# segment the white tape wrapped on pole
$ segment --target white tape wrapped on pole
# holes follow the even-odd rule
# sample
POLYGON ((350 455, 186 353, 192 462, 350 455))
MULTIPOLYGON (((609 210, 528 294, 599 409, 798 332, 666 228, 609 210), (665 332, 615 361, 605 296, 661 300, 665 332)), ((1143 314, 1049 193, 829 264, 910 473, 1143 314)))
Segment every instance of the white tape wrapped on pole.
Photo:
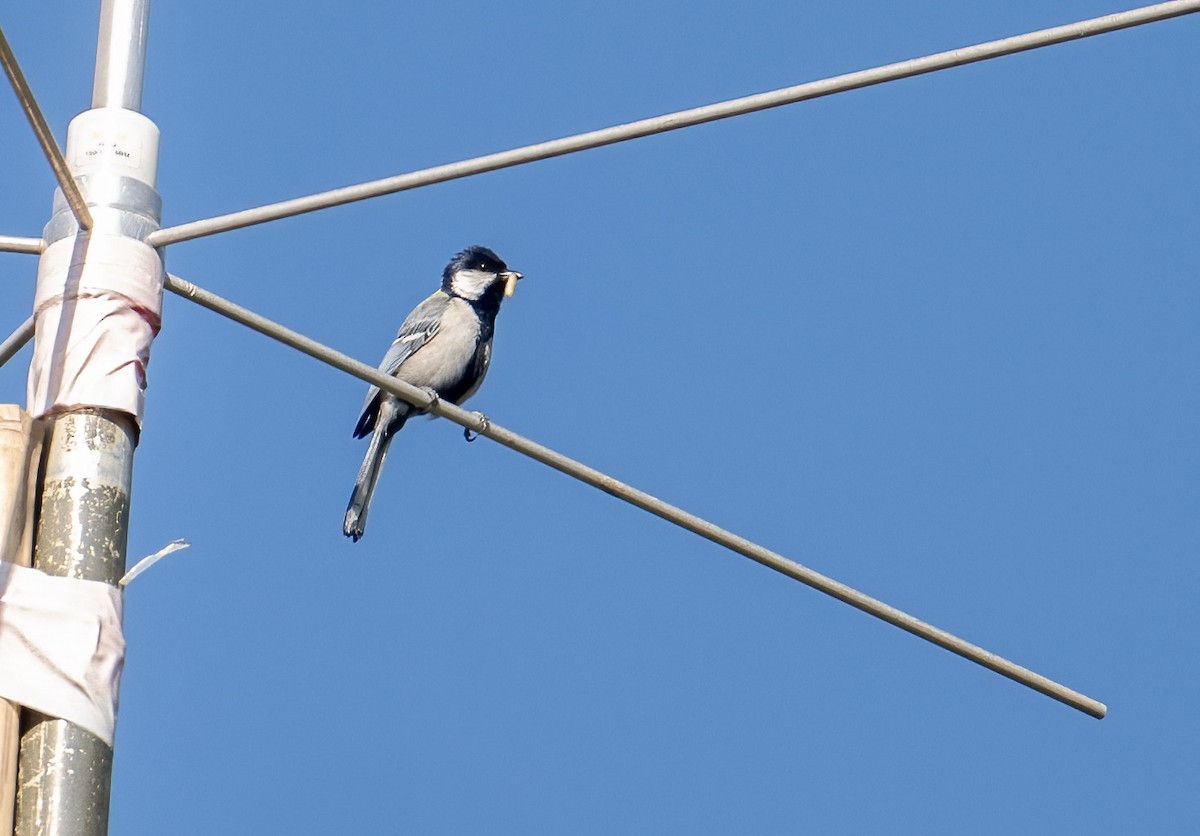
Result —
POLYGON ((87 730, 111 746, 113 741, 120 679, 124 661, 125 643, 121 626, 123 600, 121 591, 103 582, 52 576, 35 569, 0 561, 0 677, 0 696, 48 715, 65 719, 87 730))
POLYGON ((158 253, 146 243, 120 235, 95 232, 61 239, 47 247, 40 260, 35 305, 35 342, 28 383, 28 410, 38 418, 77 408, 106 408, 131 414, 141 424, 151 342, 161 328, 163 267, 158 253))

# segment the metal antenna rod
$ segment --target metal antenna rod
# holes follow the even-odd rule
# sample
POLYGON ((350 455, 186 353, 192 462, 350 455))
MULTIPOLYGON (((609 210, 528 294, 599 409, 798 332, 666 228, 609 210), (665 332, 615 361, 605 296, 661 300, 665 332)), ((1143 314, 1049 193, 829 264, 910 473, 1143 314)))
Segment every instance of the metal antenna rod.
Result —
POLYGON ((157 247, 370 198, 381 196, 736 116, 1025 51, 1200 11, 1200 0, 1177 0, 944 52, 763 93, 678 112, 342 188, 158 230, 147 239, 151 245, 157 247))
POLYGON ((92 108, 114 107, 140 111, 141 107, 149 18, 150 0, 109 0, 104 6, 113 6, 113 13, 101 15, 92 101, 92 108))
MULTIPOLYGON (((116 586, 125 572, 133 460, 136 437, 135 417, 125 412, 85 405, 52 415, 40 475, 41 500, 35 541, 34 566, 48 574, 98 581, 116 586)), ((66 720, 25 711, 20 752, 15 836, 103 836, 108 833, 113 749, 90 732, 66 720)), ((104 118, 109 126, 149 123, 134 110, 140 105, 149 0, 101 0, 93 110, 80 115, 95 126, 104 118)), ((140 238, 157 226, 161 202, 153 187, 157 156, 157 129, 152 143, 144 145, 140 167, 133 173, 105 153, 88 162, 88 173, 80 178, 93 197, 97 226, 85 235, 94 243, 107 237, 140 238)), ((57 212, 47 227, 47 245, 85 236, 57 212)), ((63 192, 69 196, 76 182, 66 175, 63 192)), ((120 130, 101 126, 90 130, 120 130)))
POLYGON ((35 327, 35 318, 31 316, 14 331, 0 346, 0 368, 4 365, 33 338, 35 327))
POLYGON ((43 241, 39 238, 33 238, 9 236, 0 235, 0 252, 9 252, 33 254, 41 254, 43 247, 43 241))
POLYGON ((5 37, 0 28, 0 60, 43 151, 50 164, 73 214, 81 229, 90 229, 94 223, 91 214, 80 190, 71 173, 63 156, 5 37))
POLYGON ((1106 705, 918 619, 906 613, 628 485, 590 467, 510 431, 477 414, 441 400, 431 401, 428 393, 186 281, 168 273, 164 288, 424 409, 496 441, 516 451, 798 581, 1094 717, 1104 718, 1106 705))

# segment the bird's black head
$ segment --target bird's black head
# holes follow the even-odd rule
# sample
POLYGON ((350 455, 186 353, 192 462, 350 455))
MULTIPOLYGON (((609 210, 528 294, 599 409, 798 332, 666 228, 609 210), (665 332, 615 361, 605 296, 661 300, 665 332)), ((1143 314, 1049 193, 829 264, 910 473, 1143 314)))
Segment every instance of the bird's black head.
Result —
POLYGON ((442 286, 443 291, 471 302, 498 306, 507 286, 521 278, 520 274, 509 270, 505 262, 490 249, 476 245, 467 248, 455 255, 447 265, 443 273, 442 286))
POLYGON ((449 281, 455 271, 468 269, 497 274, 508 270, 504 261, 493 251, 486 247, 475 245, 467 248, 455 255, 446 267, 443 274, 443 281, 449 281))

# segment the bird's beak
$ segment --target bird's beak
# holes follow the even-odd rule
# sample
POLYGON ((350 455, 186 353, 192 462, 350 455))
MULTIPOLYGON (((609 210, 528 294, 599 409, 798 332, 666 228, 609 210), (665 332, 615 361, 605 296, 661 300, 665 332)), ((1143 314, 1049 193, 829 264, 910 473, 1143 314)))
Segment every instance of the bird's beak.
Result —
POLYGON ((507 298, 511 297, 515 292, 517 281, 524 277, 521 273, 513 271, 507 271, 500 274, 500 277, 505 280, 504 295, 507 298))

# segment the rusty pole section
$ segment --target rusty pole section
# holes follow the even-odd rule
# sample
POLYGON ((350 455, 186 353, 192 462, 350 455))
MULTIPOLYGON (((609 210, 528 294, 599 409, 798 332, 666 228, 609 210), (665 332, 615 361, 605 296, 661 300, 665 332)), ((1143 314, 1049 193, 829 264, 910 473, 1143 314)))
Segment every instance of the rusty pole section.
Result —
MULTIPOLYGON (((131 419, 118 413, 71 412, 53 420, 44 458, 44 479, 34 558, 35 566, 48 574, 100 581, 115 585, 124 572, 134 441, 131 419)), ((107 833, 113 750, 90 732, 64 720, 24 711, 19 761, 16 836, 100 836, 107 833)))
MULTIPOLYGON (((102 0, 92 109, 77 117, 80 126, 73 150, 70 132, 66 157, 96 219, 93 229, 81 232, 60 190, 55 197, 55 212, 44 233, 45 246, 72 236, 77 243, 109 235, 141 241, 160 225, 161 201, 153 186, 157 162, 157 129, 139 114, 150 0, 102 0), (119 146, 144 129, 132 156, 119 146), (97 144, 96 136, 103 136, 105 145, 97 144)), ((115 586, 125 570, 133 458, 137 437, 136 417, 125 412, 83 406, 55 416, 47 432, 42 465, 43 482, 34 553, 34 566, 50 574, 104 582, 115 586)), ((68 721, 26 710, 22 720, 15 836, 105 836, 108 827, 113 750, 104 741, 68 721)))

